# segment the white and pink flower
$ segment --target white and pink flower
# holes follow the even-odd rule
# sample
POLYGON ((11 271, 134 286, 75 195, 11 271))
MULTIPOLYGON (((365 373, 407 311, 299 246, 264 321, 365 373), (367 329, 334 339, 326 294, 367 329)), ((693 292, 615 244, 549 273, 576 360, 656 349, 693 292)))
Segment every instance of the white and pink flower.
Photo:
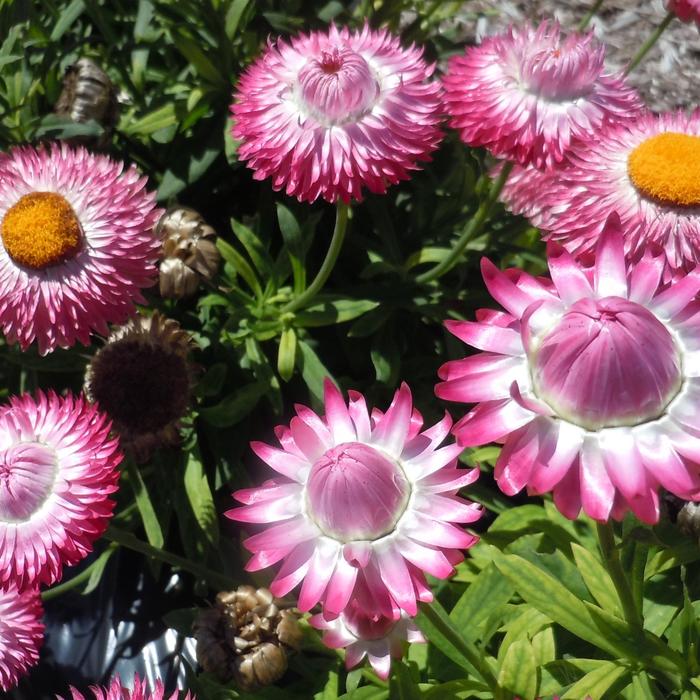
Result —
MULTIPOLYGON (((119 677, 114 677, 108 687, 91 686, 90 695, 86 696, 71 686, 71 696, 61 700, 177 700, 180 696, 177 690, 167 696, 161 680, 156 681, 152 692, 146 679, 141 679, 135 674, 131 688, 125 685, 119 677)), ((195 697, 188 692, 182 698, 182 700, 195 700, 195 697)))

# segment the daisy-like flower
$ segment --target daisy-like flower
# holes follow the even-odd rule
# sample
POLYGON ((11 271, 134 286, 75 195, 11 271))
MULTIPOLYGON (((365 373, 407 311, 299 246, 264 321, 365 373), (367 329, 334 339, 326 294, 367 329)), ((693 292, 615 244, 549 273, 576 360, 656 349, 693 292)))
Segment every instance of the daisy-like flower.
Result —
POLYGON ((319 614, 312 616, 309 621, 312 626, 323 631, 322 640, 325 645, 333 649, 344 648, 346 652, 345 659, 346 668, 350 669, 358 665, 366 657, 377 676, 385 680, 389 677, 392 658, 399 659, 403 656, 405 643, 425 643, 426 639, 409 616, 402 612, 398 620, 393 616, 388 617, 375 610, 375 603, 366 585, 360 576, 356 591, 345 610, 338 616, 330 620, 319 614))
POLYGON ((582 269, 562 247, 552 245, 548 254, 552 282, 516 270, 500 271, 486 259, 481 266, 488 289, 507 311, 479 310, 476 322, 448 321, 447 328, 464 342, 485 352, 443 365, 436 395, 451 401, 478 403, 454 428, 459 442, 466 447, 497 441, 505 442, 494 471, 499 487, 509 496, 526 487, 531 495, 553 491, 554 502, 563 514, 574 519, 581 509, 595 520, 621 519, 628 509, 648 524, 659 518, 659 486, 687 500, 700 499, 700 304, 694 300, 700 288, 700 269, 671 285, 662 284, 663 256, 649 252, 636 264, 625 265, 622 234, 611 220, 600 241, 594 268, 582 269))
POLYGON ((38 392, 36 398, 26 395, 11 398, 8 404, 0 408, 0 587, 13 582, 21 588, 54 583, 61 578, 63 566, 76 564, 91 551, 93 541, 102 535, 112 514, 114 503, 108 496, 117 490, 118 474, 117 467, 121 459, 117 441, 109 437, 110 424, 106 416, 81 397, 60 397, 53 393, 38 392))
POLYGON ((124 322, 134 311, 134 302, 145 302, 139 290, 154 283, 159 242, 152 229, 158 219, 154 194, 145 191, 146 180, 133 167, 125 171, 123 164, 83 149, 54 144, 49 148, 17 147, 0 159, 0 324, 8 342, 18 342, 23 350, 36 339, 41 354, 80 342, 88 345, 91 331, 107 334, 107 322, 124 322))
POLYGON ((668 11, 672 12, 681 20, 685 22, 689 22, 693 21, 700 24, 700 0, 666 0, 666 7, 668 11))
POLYGON ((43 641, 44 627, 42 620, 43 611, 38 591, 32 588, 20 592, 12 581, 0 590, 0 690, 7 691, 14 687, 22 676, 39 661, 39 649, 43 641))
MULTIPOLYGON (((177 690, 167 697, 161 680, 156 681, 154 690, 151 691, 146 679, 140 679, 137 673, 133 680, 133 690, 123 684, 119 677, 114 677, 108 687, 91 686, 89 695, 85 696, 74 687, 70 687, 71 697, 62 700, 177 700, 180 696, 177 690)), ((188 692, 180 700, 196 700, 193 695, 188 692)))
POLYGON ((328 616, 344 611, 354 591, 359 570, 363 571, 370 592, 384 608, 377 611, 388 617, 398 617, 401 609, 415 616, 418 602, 433 600, 423 572, 445 579, 463 557, 459 550, 470 547, 478 539, 453 524, 473 522, 481 516, 481 507, 455 496, 457 491, 477 478, 478 470, 457 470, 456 459, 462 448, 454 444, 439 448, 453 424, 448 414, 430 429, 422 430, 422 417, 413 409, 411 391, 403 383, 386 413, 374 409, 370 416, 363 395, 351 391, 349 406, 331 381, 325 381, 325 418, 299 405, 289 428, 279 426, 276 431, 282 450, 257 441, 251 445, 256 454, 282 476, 257 487, 236 492, 233 497, 245 504, 226 513, 236 521, 268 525, 243 543, 254 555, 245 568, 253 572, 282 561, 281 567, 269 590, 281 597, 301 582, 298 607, 305 612, 321 601, 328 616))
POLYGON ((88 398, 99 405, 112 421, 114 430, 119 434, 121 447, 141 462, 146 461, 156 447, 179 443, 179 422, 188 410, 195 373, 188 356, 194 345, 191 336, 175 321, 155 312, 151 317, 138 316, 113 332, 105 344, 93 357, 86 372, 85 389, 88 398))
POLYGON ((700 261, 700 109, 688 115, 682 112, 643 116, 633 123, 607 128, 600 133, 594 143, 574 150, 570 156, 571 165, 561 170, 557 178, 550 178, 533 205, 546 210, 545 219, 550 238, 559 242, 577 257, 588 257, 594 250, 607 217, 614 212, 620 217, 625 238, 625 252, 633 259, 640 258, 650 243, 661 245, 671 269, 688 269, 700 261))
POLYGON ((563 40, 558 24, 544 21, 537 29, 531 27, 513 28, 503 34, 485 39, 480 46, 467 48, 465 55, 451 58, 444 80, 445 98, 451 126, 459 130, 462 140, 472 146, 485 146, 494 154, 525 165, 532 164, 539 168, 547 167, 563 160, 571 146, 579 142, 585 142, 605 124, 632 119, 642 108, 641 99, 620 74, 606 73, 604 65, 605 47, 595 41, 593 34, 572 34, 563 40))
POLYGON ((415 47, 403 48, 398 38, 383 30, 373 31, 366 25, 358 32, 331 25, 328 31, 300 35, 287 42, 281 39, 269 44, 264 53, 241 77, 231 109, 236 120, 232 135, 242 141, 237 154, 255 171, 255 179, 272 178, 272 186, 302 201, 313 201, 320 196, 329 202, 361 200, 363 186, 376 193, 383 193, 389 185, 408 178, 410 173, 440 142, 440 83, 428 80, 435 69, 422 58, 422 50, 415 47))

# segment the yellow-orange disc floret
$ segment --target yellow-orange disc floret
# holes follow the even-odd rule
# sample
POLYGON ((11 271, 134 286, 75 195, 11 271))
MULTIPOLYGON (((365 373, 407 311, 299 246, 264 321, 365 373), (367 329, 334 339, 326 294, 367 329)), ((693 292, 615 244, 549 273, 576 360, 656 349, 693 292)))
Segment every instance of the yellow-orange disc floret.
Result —
POLYGON ((43 269, 61 262, 77 253, 82 243, 82 233, 80 224, 71 206, 63 196, 53 192, 32 192, 21 197, 18 202, 8 209, 2 221, 0 229, 3 245, 10 256, 17 264, 34 269, 43 269))
POLYGON ((628 159, 628 174, 638 191, 650 199, 667 204, 686 207, 700 206, 700 136, 681 133, 666 132, 655 135, 644 141, 631 152, 628 159))

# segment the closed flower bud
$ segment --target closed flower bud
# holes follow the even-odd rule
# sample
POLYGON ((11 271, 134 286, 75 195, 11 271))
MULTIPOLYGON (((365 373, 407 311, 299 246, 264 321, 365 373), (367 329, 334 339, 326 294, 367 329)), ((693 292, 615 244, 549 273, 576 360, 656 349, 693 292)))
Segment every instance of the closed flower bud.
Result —
POLYGON ((287 668, 287 656, 289 649, 298 649, 301 639, 301 631, 298 625, 298 613, 294 610, 280 608, 280 604, 267 589, 243 585, 234 591, 219 593, 214 607, 200 611, 194 624, 194 634, 197 641, 197 659, 202 668, 224 682, 234 679, 240 688, 249 691, 272 684, 282 676, 287 668))
POLYGON ((184 298, 194 295, 202 279, 211 280, 217 272, 220 261, 220 255, 215 242, 216 234, 213 228, 195 210, 185 207, 177 206, 168 210, 162 217, 156 228, 156 233, 162 240, 162 259, 160 265, 160 292, 163 297, 174 298, 184 298))

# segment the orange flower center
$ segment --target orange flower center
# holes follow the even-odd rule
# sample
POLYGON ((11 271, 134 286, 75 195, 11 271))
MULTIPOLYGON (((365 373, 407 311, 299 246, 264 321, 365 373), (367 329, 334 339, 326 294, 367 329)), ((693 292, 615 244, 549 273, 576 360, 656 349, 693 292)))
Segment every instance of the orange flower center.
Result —
POLYGON ((78 251, 82 242, 82 233, 80 224, 71 206, 61 195, 51 192, 33 192, 21 197, 17 203, 7 210, 0 226, 3 245, 12 259, 19 265, 38 270, 54 265, 74 256, 78 251))
POLYGON ((700 136, 678 133, 661 133, 645 140, 630 153, 628 160, 628 174, 638 191, 650 199, 669 205, 687 207, 700 206, 700 136))

